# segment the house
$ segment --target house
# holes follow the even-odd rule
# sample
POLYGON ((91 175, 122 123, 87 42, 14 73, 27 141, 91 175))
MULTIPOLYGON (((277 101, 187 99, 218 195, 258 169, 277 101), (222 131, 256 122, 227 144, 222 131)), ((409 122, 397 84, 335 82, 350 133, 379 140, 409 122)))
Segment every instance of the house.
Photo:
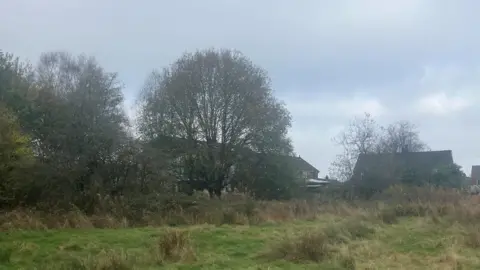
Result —
POLYGON ((471 171, 471 185, 479 185, 480 181, 480 165, 473 165, 471 171))
MULTIPOLYGON (((149 146, 154 148, 168 152, 172 159, 180 161, 185 154, 191 149, 189 146, 192 142, 185 139, 163 136, 158 138, 149 144, 149 146)), ((288 162, 292 167, 298 171, 299 178, 305 181, 308 179, 318 179, 319 170, 299 156, 282 155, 278 155, 282 160, 288 162)), ((232 150, 241 156, 245 156, 258 158, 260 154, 246 148, 232 150)), ((221 148, 221 144, 217 143, 215 146, 219 152, 221 148)), ((235 171, 235 163, 231 169, 235 171)), ((179 168, 180 171, 183 171, 183 168, 179 168)), ((196 143, 202 143, 201 141, 196 143)))
POLYGON ((366 178, 387 179, 390 181, 398 181, 408 171, 414 172, 418 176, 423 176, 428 177, 439 169, 445 166, 450 166, 454 164, 451 150, 445 150, 441 151, 410 152, 392 153, 382 153, 360 154, 356 163, 351 180, 354 183, 366 178))
POLYGON ((299 156, 289 156, 287 157, 291 160, 292 166, 298 170, 300 174, 302 179, 318 179, 318 176, 319 170, 299 156))

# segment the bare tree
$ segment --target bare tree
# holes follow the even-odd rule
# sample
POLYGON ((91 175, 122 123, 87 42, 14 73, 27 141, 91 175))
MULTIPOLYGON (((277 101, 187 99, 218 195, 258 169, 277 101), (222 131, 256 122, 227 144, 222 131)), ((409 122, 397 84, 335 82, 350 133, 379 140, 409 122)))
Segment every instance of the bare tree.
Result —
POLYGON ((409 152, 423 151, 428 149, 428 146, 424 142, 420 140, 418 132, 415 125, 407 121, 399 121, 392 124, 385 128, 382 127, 380 139, 378 144, 379 148, 379 151, 388 153, 409 152))
POLYGON ((341 133, 334 138, 334 142, 338 145, 342 147, 343 152, 337 156, 336 160, 331 165, 330 170, 330 174, 343 181, 348 180, 352 176, 356 161, 360 154, 377 153, 396 153, 404 151, 420 151, 427 150, 428 146, 420 140, 418 132, 413 124, 407 121, 398 121, 386 127, 379 126, 370 114, 366 113, 363 118, 356 117, 341 133))
POLYGON ((245 149, 257 152, 288 154, 292 151, 290 142, 286 136, 291 121, 290 116, 284 105, 273 96, 269 79, 265 71, 254 64, 239 52, 227 50, 218 51, 211 49, 192 53, 186 53, 172 65, 161 72, 155 72, 148 78, 141 96, 139 127, 140 134, 146 139, 153 140, 163 137, 171 137, 182 141, 181 146, 187 171, 185 173, 191 185, 208 190, 211 196, 215 195, 220 196, 221 191, 227 183, 231 168, 238 159, 238 154, 245 149))
POLYGON ((379 127, 376 122, 370 114, 366 113, 363 118, 355 117, 344 130, 333 139, 334 143, 342 147, 342 153, 337 156, 335 161, 331 165, 329 172, 331 176, 333 176, 339 180, 344 181, 350 178, 353 173, 353 171, 358 155, 377 151, 379 135, 378 133, 379 127))

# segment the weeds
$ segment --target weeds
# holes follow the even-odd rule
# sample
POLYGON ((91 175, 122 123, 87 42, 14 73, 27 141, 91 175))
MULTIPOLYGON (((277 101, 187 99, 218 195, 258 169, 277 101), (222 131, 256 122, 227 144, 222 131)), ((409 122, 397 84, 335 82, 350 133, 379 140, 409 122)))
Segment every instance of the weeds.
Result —
POLYGON ((398 222, 398 217, 394 209, 388 208, 386 209, 384 209, 380 210, 377 216, 383 223, 388 224, 394 224, 398 222))
MULTIPOLYGON (((125 251, 121 250, 103 250, 95 256, 89 256, 85 258, 72 257, 65 262, 59 265, 54 264, 53 268, 65 270, 128 270, 133 269, 133 266, 135 263, 134 259, 128 255, 125 251)), ((50 268, 53 266, 47 266, 50 268)))
MULTIPOLYGON (((296 237, 288 237, 279 243, 274 245, 272 249, 264 255, 271 259, 283 259, 297 262, 302 261, 311 261, 318 262, 330 257, 338 251, 334 247, 336 245, 349 243, 351 241, 361 239, 365 239, 373 235, 375 231, 373 228, 362 222, 353 222, 351 221, 338 224, 333 224, 325 228, 307 232, 296 237)), ((343 257, 342 263, 350 266, 355 263, 350 259, 343 257)))
POLYGON ((12 255, 14 251, 13 247, 9 246, 4 246, 6 247, 0 247, 0 263, 2 264, 6 264, 10 263, 12 255))
POLYGON ((303 261, 311 261, 318 262, 328 257, 330 250, 329 238, 323 231, 319 231, 315 232, 307 232, 296 238, 287 238, 277 245, 270 251, 264 254, 265 257, 269 259, 283 259, 296 262, 303 261))
POLYGON ((175 226, 201 224, 222 224, 255 225, 263 223, 276 223, 301 219, 306 220, 313 220, 324 214, 332 214, 338 216, 373 216, 386 224, 392 224, 397 223, 399 218, 408 217, 420 217, 429 216, 438 222, 442 219, 464 224, 480 222, 480 207, 478 202, 453 190, 425 188, 415 188, 393 187, 378 195, 376 199, 382 201, 382 207, 375 201, 364 202, 358 201, 339 201, 320 199, 283 201, 255 201, 244 196, 228 195, 221 200, 211 200, 207 198, 179 196, 167 198, 163 197, 147 198, 145 202, 141 201, 128 202, 118 198, 97 198, 99 206, 92 215, 87 215, 74 207, 69 211, 38 211, 27 209, 17 209, 13 211, 0 213, 0 230, 13 230, 18 229, 39 230, 65 228, 117 228, 170 225, 175 226))
POLYGON ((349 254, 340 254, 337 259, 341 268, 347 270, 356 270, 357 268, 357 266, 355 258, 352 254, 348 253, 349 254))
POLYGON ((471 248, 478 249, 480 248, 480 227, 477 225, 473 225, 475 226, 471 226, 467 227, 466 231, 465 240, 465 244, 466 246, 471 248))
POLYGON ((195 249, 191 240, 190 235, 188 231, 176 230, 169 230, 160 238, 152 248, 152 254, 154 259, 158 264, 162 264, 166 262, 190 261, 194 261, 196 258, 195 249))

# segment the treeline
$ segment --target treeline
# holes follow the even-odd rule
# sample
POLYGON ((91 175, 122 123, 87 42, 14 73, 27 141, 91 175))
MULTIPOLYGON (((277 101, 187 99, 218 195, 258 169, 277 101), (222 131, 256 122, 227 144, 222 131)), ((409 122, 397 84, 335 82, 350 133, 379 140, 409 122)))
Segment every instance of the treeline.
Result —
POLYGON ((295 189, 295 173, 283 157, 294 153, 286 133, 291 123, 290 114, 283 104, 274 97, 266 71, 252 63, 248 58, 236 51, 211 49, 185 54, 169 66, 150 75, 140 92, 136 119, 128 119, 124 106, 123 85, 116 73, 105 70, 94 58, 83 55, 74 56, 64 52, 43 53, 36 65, 25 64, 9 53, 0 52, 0 207, 4 209, 21 206, 66 207, 73 205, 87 212, 93 212, 99 198, 103 196, 133 198, 155 194, 171 194, 178 191, 190 194, 195 190, 207 190, 211 196, 219 196, 223 190, 238 190, 260 199, 279 199, 291 197, 295 189))
MULTIPOLYGON (((35 65, 26 64, 8 53, 0 52, 0 209, 11 209, 19 206, 52 209, 68 208, 73 206, 91 214, 105 197, 136 201, 161 195, 192 194, 196 191, 208 191, 211 197, 221 196, 222 192, 238 191, 256 199, 288 199, 302 194, 299 172, 288 157, 295 155, 287 132, 291 125, 291 117, 284 104, 275 97, 266 71, 237 51, 208 49, 185 54, 165 68, 151 72, 139 93, 135 119, 129 119, 124 107, 123 85, 116 73, 105 70, 94 58, 83 55, 74 56, 64 52, 43 53, 35 65)), ((332 165, 332 175, 341 180, 349 180, 358 155, 364 153, 392 153, 404 150, 417 151, 429 148, 420 139, 414 126, 407 122, 398 122, 381 128, 370 116, 356 118, 335 140, 345 150, 332 165)), ((366 181, 368 193, 380 190, 378 182, 366 181)), ((416 185, 422 184, 423 179, 415 179, 410 182, 416 185)), ((347 184, 339 192, 351 191, 347 184)), ((458 175, 459 167, 453 174, 458 175)))
POLYGON ((430 167, 440 160, 435 156, 432 160, 419 160, 411 157, 412 164, 403 164, 405 160, 396 160, 389 164, 384 164, 365 175, 360 182, 355 183, 348 181, 353 175, 355 166, 359 155, 378 154, 388 157, 388 154, 407 152, 421 152, 430 150, 429 146, 421 140, 416 126, 407 121, 397 121, 385 126, 379 125, 373 117, 368 113, 361 117, 356 117, 334 138, 334 142, 344 150, 338 155, 336 160, 331 164, 330 173, 338 179, 345 181, 341 188, 340 192, 350 191, 354 194, 348 193, 345 197, 353 197, 365 199, 369 199, 381 193, 392 185, 397 185, 421 187, 452 188, 460 189, 468 185, 466 176, 457 164, 441 165, 437 168, 430 167))

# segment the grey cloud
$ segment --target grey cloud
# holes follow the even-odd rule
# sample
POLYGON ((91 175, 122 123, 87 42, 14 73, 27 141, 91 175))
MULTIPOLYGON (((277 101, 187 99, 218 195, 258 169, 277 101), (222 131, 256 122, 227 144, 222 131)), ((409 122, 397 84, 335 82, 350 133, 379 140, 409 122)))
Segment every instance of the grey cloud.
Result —
POLYGON ((275 90, 289 105, 294 116, 294 128, 291 133, 298 153, 310 160, 324 172, 338 150, 332 144, 330 131, 347 122, 350 115, 331 107, 338 101, 351 100, 361 92, 368 98, 379 100, 388 110, 379 120, 383 122, 406 118, 418 123, 426 139, 436 148, 453 148, 456 158, 465 164, 479 162, 473 153, 480 150, 465 146, 480 135, 480 128, 474 127, 474 116, 479 114, 478 103, 468 110, 452 115, 450 120, 419 114, 414 109, 415 101, 429 93, 444 91, 448 94, 472 94, 480 85, 477 66, 480 59, 480 32, 475 28, 480 22, 478 15, 480 2, 471 1, 425 0, 386 1, 378 0, 359 1, 355 0, 323 1, 314 0, 295 2, 284 0, 246 1, 234 0, 176 1, 156 0, 134 1, 52 0, 36 1, 32 0, 0 1, 0 6, 7 10, 0 18, 0 45, 2 49, 34 61, 42 51, 65 49, 73 53, 93 54, 108 70, 117 71, 126 85, 125 93, 130 106, 148 73, 153 69, 166 66, 185 51, 214 46, 239 49, 270 72, 275 90), (425 77, 424 67, 431 67, 435 74, 425 77), (303 105, 314 108, 311 112, 297 109, 303 105), (451 135, 448 127, 456 130, 457 134, 451 135), (459 132, 468 128, 468 135, 459 132), (452 65, 456 70, 448 70, 452 65))

